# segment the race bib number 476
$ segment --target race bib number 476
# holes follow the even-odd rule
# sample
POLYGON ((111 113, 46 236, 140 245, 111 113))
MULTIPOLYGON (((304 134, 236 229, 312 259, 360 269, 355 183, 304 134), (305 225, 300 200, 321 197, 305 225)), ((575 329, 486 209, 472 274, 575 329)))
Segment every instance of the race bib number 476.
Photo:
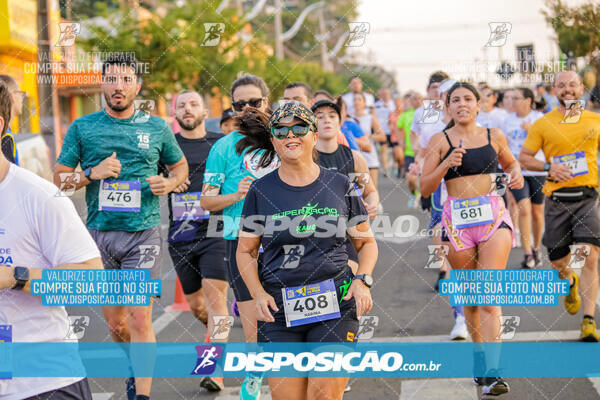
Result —
POLYGON ((99 197, 99 211, 139 212, 141 203, 141 185, 139 181, 106 181, 102 180, 100 184, 99 197))

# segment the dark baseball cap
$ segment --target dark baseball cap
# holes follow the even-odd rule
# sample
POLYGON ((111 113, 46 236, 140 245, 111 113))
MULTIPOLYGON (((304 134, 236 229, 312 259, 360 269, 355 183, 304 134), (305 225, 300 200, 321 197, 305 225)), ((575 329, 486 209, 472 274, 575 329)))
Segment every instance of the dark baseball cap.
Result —
POLYGON ((316 113, 317 109, 321 108, 322 107, 329 107, 334 109, 338 115, 341 121, 341 111, 339 106, 335 103, 329 100, 324 99, 326 100, 321 100, 317 102, 313 105, 311 109, 313 113, 316 113))
POLYGON ((221 116, 220 124, 235 116, 235 113, 232 108, 229 108, 224 110, 221 116))

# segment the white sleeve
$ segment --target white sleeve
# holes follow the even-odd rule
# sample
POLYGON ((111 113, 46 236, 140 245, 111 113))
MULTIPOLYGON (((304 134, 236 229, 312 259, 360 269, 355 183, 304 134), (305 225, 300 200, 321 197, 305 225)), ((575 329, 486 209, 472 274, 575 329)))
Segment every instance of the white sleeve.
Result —
POLYGON ((42 200, 35 217, 37 234, 42 254, 49 260, 53 267, 65 264, 78 263, 100 257, 100 253, 94 241, 78 214, 72 202, 68 197, 58 196, 51 196, 42 200))
POLYGON ((420 121, 422 117, 422 111, 423 111, 422 107, 420 107, 414 112, 413 117, 411 125, 411 131, 414 131, 416 135, 421 136, 421 132, 420 130, 421 124, 417 122, 420 121))

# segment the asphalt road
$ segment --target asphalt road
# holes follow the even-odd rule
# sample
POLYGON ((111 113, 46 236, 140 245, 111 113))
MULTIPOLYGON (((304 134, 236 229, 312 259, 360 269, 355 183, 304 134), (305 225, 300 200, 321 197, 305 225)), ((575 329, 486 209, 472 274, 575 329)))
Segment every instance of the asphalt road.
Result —
MULTIPOLYGON (((372 292, 374 305, 371 315, 379 317, 379 323, 371 340, 399 341, 447 341, 454 321, 450 311, 448 298, 437 295, 433 289, 438 271, 425 268, 429 253, 427 246, 431 242, 427 236, 418 235, 408 238, 378 238, 379 258, 374 274, 375 282, 372 292)), ((347 399, 478 399, 481 391, 468 378, 446 379, 353 378, 351 382, 352 390, 343 397, 347 399)), ((581 315, 571 316, 564 309, 562 304, 556 307, 504 307, 504 315, 520 316, 520 322, 513 340, 534 341, 540 340, 569 341, 577 339, 581 315)), ((155 328, 160 328, 157 341, 180 342, 203 342, 205 327, 193 318, 190 312, 176 313, 165 311, 173 303, 175 275, 170 258, 165 256, 162 270, 163 294, 155 303, 153 315, 155 328)), ((600 399, 600 378, 510 378, 511 393, 499 397, 506 400, 561 399, 600 399)), ((199 378, 154 378, 152 400, 231 399, 239 398, 239 386, 241 379, 225 379, 226 390, 218 395, 210 394, 199 388, 199 378)), ((395 218, 404 215, 413 215, 420 221, 419 229, 427 227, 428 215, 419 210, 407 209, 407 190, 402 180, 380 176, 380 190, 385 215, 395 218)), ((82 341, 111 341, 110 335, 99 308, 70 307, 69 315, 90 317, 82 341)), ((117 400, 126 398, 123 378, 94 378, 90 380, 95 400, 117 400)), ((523 249, 516 248, 510 253, 509 268, 517 268, 523 256, 523 249)), ((242 341, 241 324, 236 320, 230 336, 230 341, 242 341)), ((82 215, 84 206, 81 193, 73 198, 82 215)), ((271 399, 265 383, 261 399, 271 399)), ((162 199, 163 211, 165 211, 166 199, 162 199)), ((163 212, 163 227, 167 222, 163 212)), ((234 298, 230 291, 229 302, 234 298)), ((547 258, 544 267, 549 268, 547 258)))

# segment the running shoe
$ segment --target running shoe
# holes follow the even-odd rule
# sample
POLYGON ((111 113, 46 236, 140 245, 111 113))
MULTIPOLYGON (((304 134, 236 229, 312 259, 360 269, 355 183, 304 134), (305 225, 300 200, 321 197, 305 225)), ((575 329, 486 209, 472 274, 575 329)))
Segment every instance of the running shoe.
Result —
POLYGON ((351 391, 351 387, 349 383, 348 386, 347 384, 344 390, 344 393, 350 392, 351 391))
POLYGON ((437 292, 439 292, 439 284, 441 279, 445 279, 446 277, 446 271, 440 271, 438 275, 438 278, 434 287, 434 290, 437 292))
POLYGON ((240 400, 258 400, 260 397, 260 392, 262 384, 262 377, 246 377, 241 387, 240 394, 240 400))
POLYGON ((206 376, 208 377, 204 377, 200 383, 200 387, 204 388, 210 392, 217 392, 223 390, 224 388, 223 378, 221 377, 210 377, 206 376))
POLYGON ((581 326, 580 341, 587 342, 599 342, 599 337, 596 331, 596 325, 594 320, 587 317, 583 319, 581 326))
POLYGON ((541 250, 538 250, 534 248, 532 248, 533 255, 535 262, 535 268, 542 268, 543 266, 541 250))
POLYGON ((474 377, 473 380, 475 384, 475 385, 479 386, 483 386, 485 383, 485 378, 483 377, 474 377))
POLYGON ((416 196, 412 194, 409 197, 407 204, 407 207, 410 209, 416 208, 416 204, 417 204, 416 200, 416 196))
MULTIPOLYGON (((507 382, 505 382, 502 378, 498 377, 484 377, 485 382, 482 389, 482 394, 484 395, 497 396, 509 392, 510 388, 507 382)), ((488 371, 495 375, 499 371, 493 370, 488 371)))
POLYGON ((566 296, 564 301, 565 307, 568 313, 574 315, 579 311, 581 304, 581 299, 578 292, 579 278, 577 274, 573 272, 572 274, 573 278, 573 285, 570 289, 570 293, 566 296))
POLYGON ((521 236, 520 231, 518 228, 515 232, 514 236, 515 240, 515 247, 519 248, 522 247, 521 236))
POLYGON ((536 263, 536 262, 535 258, 533 254, 525 254, 524 258, 521 264, 521 268, 524 269, 531 269, 535 267, 536 263))
POLYGON ((136 391, 135 378, 131 377, 126 380, 126 391, 127 399, 130 400, 135 400, 136 395, 136 391))
POLYGON ((237 302, 234 298, 233 304, 232 302, 231 308, 232 314, 238 317, 240 317, 240 315, 237 304, 237 302))
POLYGON ((464 316, 458 313, 455 318, 455 324, 450 334, 451 340, 466 340, 469 336, 468 330, 466 325, 466 321, 464 316))

